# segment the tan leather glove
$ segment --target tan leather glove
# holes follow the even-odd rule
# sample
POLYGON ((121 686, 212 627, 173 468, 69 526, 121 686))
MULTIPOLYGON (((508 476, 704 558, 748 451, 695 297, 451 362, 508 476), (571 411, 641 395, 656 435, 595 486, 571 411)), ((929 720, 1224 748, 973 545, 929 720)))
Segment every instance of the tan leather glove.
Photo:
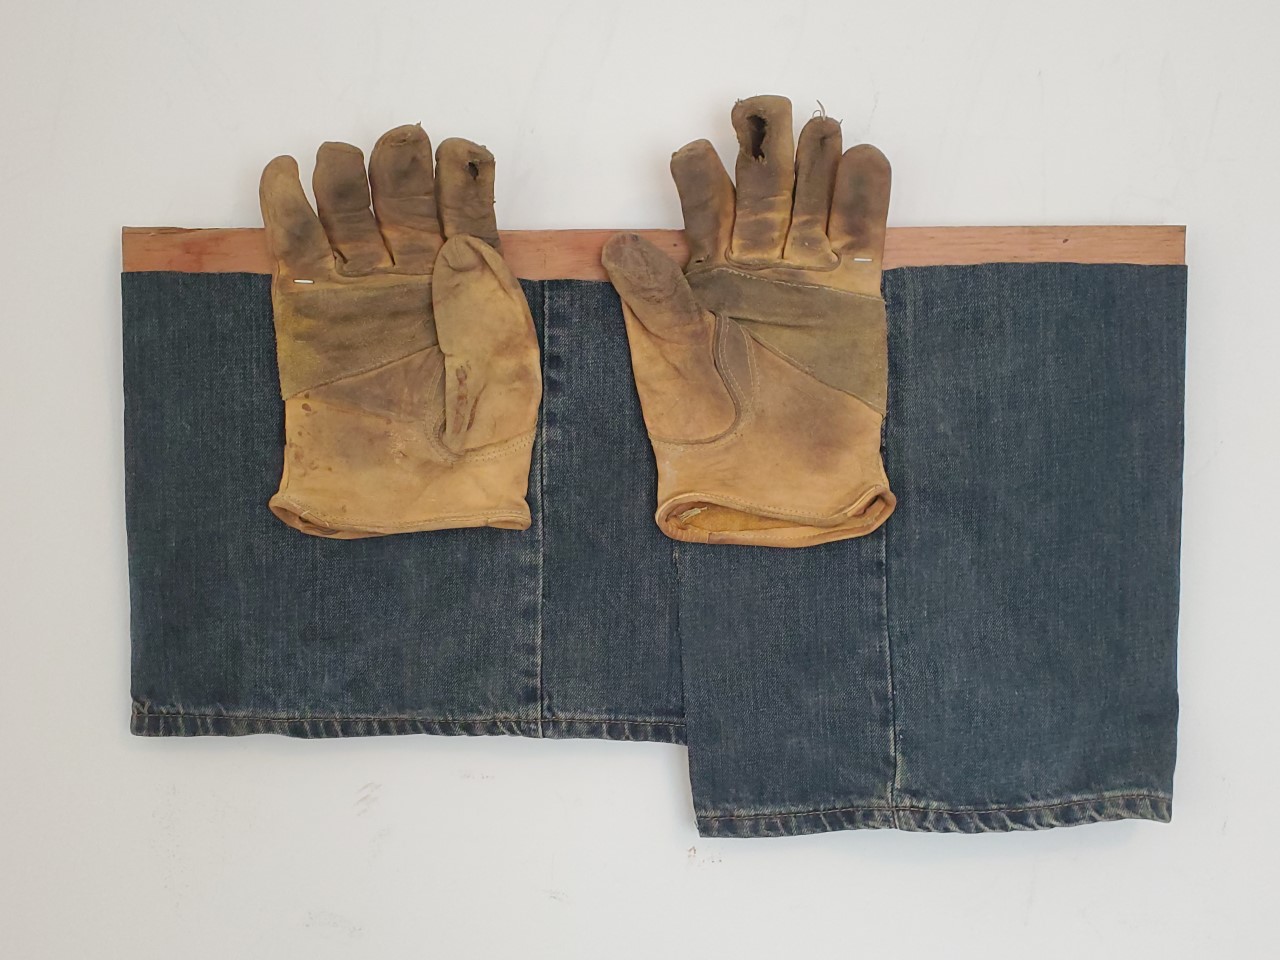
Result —
POLYGON ((285 401, 285 454, 282 480, 269 507, 283 522, 308 534, 343 539, 446 528, 484 526, 523 530, 531 524, 526 495, 541 387, 537 339, 523 291, 499 255, 493 200, 494 162, 487 149, 464 140, 447 139, 437 151, 434 175, 430 142, 421 127, 412 124, 389 131, 375 145, 366 175, 362 151, 344 143, 325 143, 318 151, 313 183, 318 218, 304 195, 294 159, 279 156, 263 170, 260 195, 268 246, 276 261, 272 292, 281 391, 285 401))
POLYGON ((783 97, 761 96, 738 102, 731 113, 739 141, 736 190, 708 140, 695 141, 674 154, 670 166, 682 203, 690 255, 684 274, 662 251, 635 235, 616 235, 606 244, 602 262, 622 299, 636 383, 658 467, 658 526, 671 538, 693 542, 797 547, 864 535, 884 524, 896 504, 883 469, 880 444, 887 389, 887 333, 881 274, 890 184, 890 164, 876 148, 863 144, 841 155, 840 124, 826 116, 810 119, 793 149, 791 104, 783 97))

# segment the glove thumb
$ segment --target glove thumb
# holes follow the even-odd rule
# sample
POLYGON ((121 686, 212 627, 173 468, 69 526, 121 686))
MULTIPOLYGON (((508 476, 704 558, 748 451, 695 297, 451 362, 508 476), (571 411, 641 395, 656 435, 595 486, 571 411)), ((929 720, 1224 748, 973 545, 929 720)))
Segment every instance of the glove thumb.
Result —
POLYGON ((717 367, 715 356, 717 318, 699 306, 689 285, 677 264, 651 243, 634 234, 616 234, 606 244, 601 255, 603 265, 622 301, 634 375, 648 432, 654 440, 693 441, 709 439, 730 429, 736 417, 736 406, 717 367))
POLYGON ((521 286, 493 247, 473 236, 455 236, 443 245, 435 265, 432 287, 436 331, 444 358, 445 422, 444 443, 459 454, 517 437, 535 429, 541 392, 541 376, 536 332, 521 286))

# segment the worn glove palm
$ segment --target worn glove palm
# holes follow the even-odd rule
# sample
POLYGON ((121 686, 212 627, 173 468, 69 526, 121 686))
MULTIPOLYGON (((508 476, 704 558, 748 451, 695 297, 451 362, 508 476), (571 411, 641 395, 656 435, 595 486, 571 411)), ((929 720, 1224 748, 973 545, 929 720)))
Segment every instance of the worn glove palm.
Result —
POLYGON ((840 124, 824 116, 808 121, 793 149, 791 104, 783 97, 765 96, 737 102, 732 115, 739 142, 736 191, 709 141, 695 141, 674 154, 670 167, 681 199, 690 254, 684 275, 662 251, 635 235, 616 235, 606 245, 602 261, 623 302, 635 380, 658 466, 658 525, 671 538, 694 542, 797 547, 864 535, 881 526, 896 504, 882 465, 880 442, 887 389, 887 327, 880 285, 890 182, 889 164, 876 148, 864 144, 841 155, 840 124))
POLYGON ((494 163, 487 149, 455 138, 440 144, 433 173, 431 145, 421 126, 403 126, 382 136, 371 154, 366 177, 363 154, 350 144, 325 143, 318 152, 313 182, 316 212, 303 193, 294 159, 280 156, 268 164, 261 179, 260 196, 268 246, 276 261, 272 291, 281 391, 285 401, 285 453, 282 480, 269 507, 283 522, 308 534, 344 539, 456 527, 486 526, 522 530, 531 524, 526 494, 541 386, 536 334, 521 288, 500 257, 493 207, 494 163))

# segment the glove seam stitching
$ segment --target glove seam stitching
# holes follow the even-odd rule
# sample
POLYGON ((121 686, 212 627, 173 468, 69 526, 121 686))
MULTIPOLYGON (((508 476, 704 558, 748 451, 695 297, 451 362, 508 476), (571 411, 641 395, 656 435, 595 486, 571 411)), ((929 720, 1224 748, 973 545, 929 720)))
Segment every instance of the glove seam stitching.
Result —
POLYGON ((281 394, 284 400, 292 399, 304 393, 341 382, 348 379, 370 373, 399 361, 427 351, 435 347, 439 348, 437 343, 411 349, 406 353, 385 355, 374 361, 368 366, 357 370, 344 372, 329 379, 317 382, 298 389, 288 394, 281 394))
POLYGON ((794 367, 799 371, 822 385, 852 398, 865 405, 879 416, 883 417, 884 412, 861 395, 826 382, 810 367, 773 344, 765 341, 746 330, 746 335, 763 348, 769 351, 794 367))
POLYGON ((745 347, 751 379, 752 390, 750 395, 743 391, 732 371, 727 359, 725 347, 730 327, 729 319, 720 314, 713 314, 716 322, 714 352, 715 367, 734 407, 734 419, 724 431, 706 438, 685 440, 663 438, 648 434, 652 445, 679 448, 697 447, 708 448, 725 443, 737 437, 754 419, 755 412, 753 398, 758 379, 751 339, 735 322, 732 327, 747 340, 745 347))
MULTIPOLYGON (((705 270, 693 271, 692 275, 710 275, 717 271, 724 271, 734 276, 754 283, 795 288, 839 295, 873 303, 884 303, 883 297, 852 291, 844 290, 837 287, 814 283, 780 280, 762 276, 729 266, 717 266, 705 270)), ((788 268, 788 264, 779 264, 784 268, 788 268)), ((791 267, 789 269, 805 269, 791 267)))

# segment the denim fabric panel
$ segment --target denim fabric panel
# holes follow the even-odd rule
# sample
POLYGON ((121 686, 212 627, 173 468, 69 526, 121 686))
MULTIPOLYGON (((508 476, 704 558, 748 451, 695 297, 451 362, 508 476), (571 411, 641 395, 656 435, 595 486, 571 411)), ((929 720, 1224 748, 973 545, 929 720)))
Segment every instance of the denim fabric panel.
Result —
POLYGON ((770 836, 865 827, 967 832, 1032 829, 1122 818, 1168 820, 1176 734, 1175 659, 1181 481, 1186 268, 1036 264, 896 269, 884 277, 890 329, 890 399, 885 431, 886 464, 899 508, 875 538, 830 545, 829 553, 681 547, 682 621, 692 779, 700 833, 719 836, 770 836), (884 577, 886 621, 872 589, 884 577), (891 660, 876 657, 886 628, 891 660), (885 568, 874 564, 874 549, 883 544, 885 568))
POLYGON ((695 810, 702 833, 728 835, 796 832, 785 818, 792 814, 830 815, 827 830, 851 810, 864 826, 892 826, 889 791, 893 773, 893 737, 888 652, 885 641, 884 536, 879 531, 866 537, 799 549, 679 545, 678 561, 681 590, 680 629, 684 647, 687 730, 695 810))
MULTIPOLYGON (((1177 708, 1175 673, 1180 529, 1186 274, 1184 266, 1003 265, 894 270, 886 285, 891 322, 890 404, 885 447, 899 508, 887 525, 889 619, 899 753, 895 800, 927 819, 939 810, 989 809, 1050 820, 1087 811, 1123 815, 1128 802, 1151 807, 1142 815, 1167 820, 1174 762, 1177 708)), ((960 812, 953 829, 981 828, 960 812)))
POLYGON ((969 831, 1024 829, 1126 817, 1168 819, 1176 711, 1174 687, 1185 271, 1177 268, 1037 264, 900 270, 885 275, 890 317, 891 391, 885 455, 899 510, 876 536, 797 551, 678 545, 653 526, 654 471, 635 396, 618 302, 606 283, 524 283, 543 341, 546 402, 529 495, 535 523, 526 534, 481 529, 336 543, 303 536, 280 525, 264 507, 280 476, 280 428, 267 279, 254 276, 125 276, 126 425, 136 733, 171 734, 276 732, 308 737, 387 733, 484 733, 680 740, 685 702, 698 827, 704 834, 754 836, 866 827, 969 831))
POLYGON ((683 740, 684 727, 680 651, 675 625, 677 597, 674 574, 674 542, 662 535, 654 522, 656 471, 630 370, 630 357, 618 296, 608 282, 552 281, 541 284, 539 309, 543 316, 544 399, 543 404, 544 569, 545 574, 542 672, 545 716, 556 720, 623 716, 653 722, 653 739, 683 740))
POLYGON ((534 525, 528 533, 479 529, 336 542, 302 535, 278 522, 265 506, 280 480, 283 414, 276 376, 268 278, 254 275, 192 275, 162 273, 124 275, 127 508, 132 610, 134 732, 146 735, 274 732, 313 736, 429 731, 446 733, 537 732, 540 599, 539 489, 530 486, 534 525))

